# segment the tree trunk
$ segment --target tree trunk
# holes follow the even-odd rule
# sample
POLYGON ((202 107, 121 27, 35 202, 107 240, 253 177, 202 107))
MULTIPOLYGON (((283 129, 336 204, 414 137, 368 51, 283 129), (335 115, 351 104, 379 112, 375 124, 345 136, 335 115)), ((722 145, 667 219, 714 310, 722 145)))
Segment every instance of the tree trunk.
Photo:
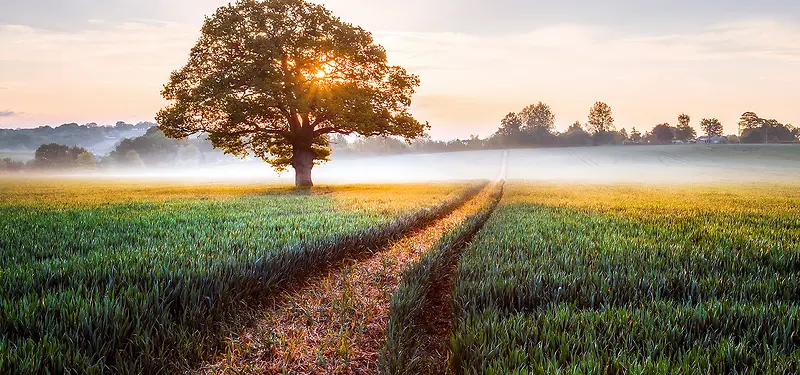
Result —
POLYGON ((310 145, 293 145, 292 165, 295 170, 295 178, 296 188, 301 189, 308 189, 314 186, 311 177, 311 172, 314 165, 315 154, 310 145))

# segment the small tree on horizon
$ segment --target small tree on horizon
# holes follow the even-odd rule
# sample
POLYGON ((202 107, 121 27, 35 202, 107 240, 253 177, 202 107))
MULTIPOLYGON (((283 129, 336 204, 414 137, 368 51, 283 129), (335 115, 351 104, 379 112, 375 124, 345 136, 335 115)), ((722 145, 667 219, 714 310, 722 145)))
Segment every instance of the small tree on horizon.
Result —
POLYGON ((509 112, 501 121, 500 126, 497 132, 498 135, 509 137, 518 137, 522 130, 523 123, 519 115, 514 112, 509 112))
POLYGON ((159 127, 167 136, 182 139, 197 133, 206 133, 214 146, 229 154, 244 156, 252 154, 271 164, 279 172, 291 166, 295 169, 295 183, 298 188, 312 187, 311 171, 315 164, 327 160, 330 152, 328 135, 333 133, 369 136, 400 136, 410 140, 423 134, 430 127, 413 118, 408 109, 420 79, 400 67, 388 65, 385 48, 375 43, 369 32, 340 20, 322 6, 302 0, 240 0, 233 4, 221 7, 205 21, 198 41, 191 51, 188 63, 172 74, 161 95, 172 103, 157 114, 159 127))
POLYGON ((689 115, 683 113, 678 116, 678 124, 675 130, 674 138, 678 140, 685 141, 696 138, 696 130, 690 125, 691 119, 689 115))
POLYGON ((523 124, 519 115, 514 112, 510 112, 500 121, 500 126, 493 136, 492 136, 498 144, 504 147, 511 146, 519 146, 521 143, 522 128, 523 124))
POLYGON ((609 132, 615 130, 614 125, 614 119, 612 115, 611 107, 607 104, 603 102, 596 102, 590 110, 588 120, 588 126, 590 131, 595 134, 609 132))
POLYGON ((588 128, 592 135, 594 145, 611 143, 615 143, 615 134, 611 134, 615 129, 614 124, 614 120, 610 106, 603 102, 596 102, 590 110, 588 121, 588 128))
POLYGON ((667 122, 656 126, 652 129, 651 133, 656 139, 658 143, 670 143, 674 139, 674 135, 672 129, 667 122))
POLYGON ((522 122, 522 129, 525 131, 530 132, 536 129, 544 129, 548 131, 552 131, 555 123, 555 117, 549 105, 548 105, 540 101, 536 104, 533 104, 526 107, 521 111, 519 112, 519 116, 522 122))
POLYGON ((78 166, 78 162, 79 155, 88 152, 85 148, 77 146, 70 146, 54 143, 40 145, 36 150, 34 156, 33 165, 37 167, 48 168, 72 168, 78 166))
POLYGON ((586 146, 591 145, 592 141, 592 136, 584 130, 583 126, 579 121, 575 121, 572 125, 570 125, 566 132, 562 133, 558 135, 558 140, 562 146, 586 146))
POLYGON ((640 142, 642 140, 642 136, 640 132, 635 128, 637 127, 633 127, 630 134, 630 140, 636 143, 640 142))
POLYGON ((761 118, 754 112, 750 111, 743 113, 738 124, 739 132, 740 136, 744 135, 745 131, 759 128, 763 126, 765 120, 761 118))
POLYGON ((707 136, 721 136, 723 133, 723 127, 719 120, 715 118, 705 118, 700 121, 700 126, 707 136))

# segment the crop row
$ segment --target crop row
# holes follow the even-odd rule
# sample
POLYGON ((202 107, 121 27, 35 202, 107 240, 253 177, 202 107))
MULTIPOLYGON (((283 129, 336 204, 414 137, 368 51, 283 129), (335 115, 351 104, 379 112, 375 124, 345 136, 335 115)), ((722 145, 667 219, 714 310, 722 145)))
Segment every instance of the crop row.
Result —
POLYGON ((241 304, 254 300, 324 264, 387 241, 450 210, 477 193, 480 187, 443 186, 404 194, 402 187, 383 190, 393 198, 372 199, 373 209, 353 209, 342 207, 330 196, 270 195, 219 201, 187 201, 141 202, 100 207, 50 210, 34 207, 4 207, 0 229, 0 335, 0 368, 15 373, 108 373, 177 372, 221 345, 223 324, 241 304), (431 198, 444 203, 413 209, 406 201, 432 202, 431 198), (393 210, 391 206, 399 204, 409 209, 393 210))
POLYGON ((714 204, 671 205, 668 211, 646 210, 646 199, 664 199, 659 193, 642 189, 629 208, 618 197, 631 191, 608 188, 584 194, 595 194, 584 199, 610 202, 576 207, 573 203, 553 204, 553 198, 517 185, 510 192, 470 246, 459 265, 454 291, 455 329, 451 341, 454 365, 462 373, 509 373, 520 369, 534 373, 738 373, 779 373, 797 366, 800 355, 800 220, 794 203, 786 202, 784 210, 733 207, 737 201, 728 202, 729 206, 714 204))
POLYGON ((487 309, 464 318, 451 339, 456 354, 453 359, 462 373, 471 374, 664 374, 787 374, 800 372, 800 353, 797 349, 798 306, 743 306, 720 303, 676 305, 672 303, 654 303, 638 308, 613 307, 596 311, 580 310, 570 306, 557 306, 537 314, 515 313, 510 315, 487 309))
POLYGON ((380 370, 382 374, 412 374, 429 373, 426 361, 432 359, 424 353, 425 337, 425 323, 428 313, 426 309, 430 304, 430 293, 436 284, 447 278, 467 241, 476 233, 489 217, 502 196, 504 182, 498 182, 485 192, 469 217, 460 225, 443 236, 436 245, 427 252, 404 272, 401 283, 392 295, 386 341, 380 357, 380 370))

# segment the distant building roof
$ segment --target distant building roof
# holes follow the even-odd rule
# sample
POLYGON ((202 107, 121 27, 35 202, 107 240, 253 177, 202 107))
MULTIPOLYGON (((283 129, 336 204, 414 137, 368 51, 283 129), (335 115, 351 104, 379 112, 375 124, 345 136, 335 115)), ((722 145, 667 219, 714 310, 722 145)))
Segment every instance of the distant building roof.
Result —
POLYGON ((723 143, 728 142, 728 137, 726 136, 701 136, 696 138, 696 142, 715 143, 723 143))

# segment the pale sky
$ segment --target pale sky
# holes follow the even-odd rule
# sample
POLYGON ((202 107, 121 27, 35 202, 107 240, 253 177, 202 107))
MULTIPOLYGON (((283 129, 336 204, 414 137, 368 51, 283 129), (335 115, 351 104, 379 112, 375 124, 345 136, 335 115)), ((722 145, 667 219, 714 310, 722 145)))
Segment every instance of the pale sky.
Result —
MULTIPOLYGON (((611 105, 618 128, 648 130, 662 121, 675 124, 678 113, 689 113, 696 127, 702 117, 718 117, 728 133, 735 133, 738 117, 746 111, 800 126, 800 2, 793 0, 680 0, 668 2, 652 0, 568 1, 540 0, 320 0, 339 17, 373 32, 377 42, 386 47, 391 63, 402 65, 423 79, 412 109, 418 120, 431 122, 433 138, 443 139, 492 134, 505 114, 541 100, 549 104, 556 115, 557 129, 565 129, 577 119, 585 123, 589 107, 598 99, 611 105)), ((156 111, 166 104, 158 93, 172 71, 184 65, 205 16, 226 0, 0 0, 0 127, 8 128, 95 122, 100 123, 151 121, 156 111)))

